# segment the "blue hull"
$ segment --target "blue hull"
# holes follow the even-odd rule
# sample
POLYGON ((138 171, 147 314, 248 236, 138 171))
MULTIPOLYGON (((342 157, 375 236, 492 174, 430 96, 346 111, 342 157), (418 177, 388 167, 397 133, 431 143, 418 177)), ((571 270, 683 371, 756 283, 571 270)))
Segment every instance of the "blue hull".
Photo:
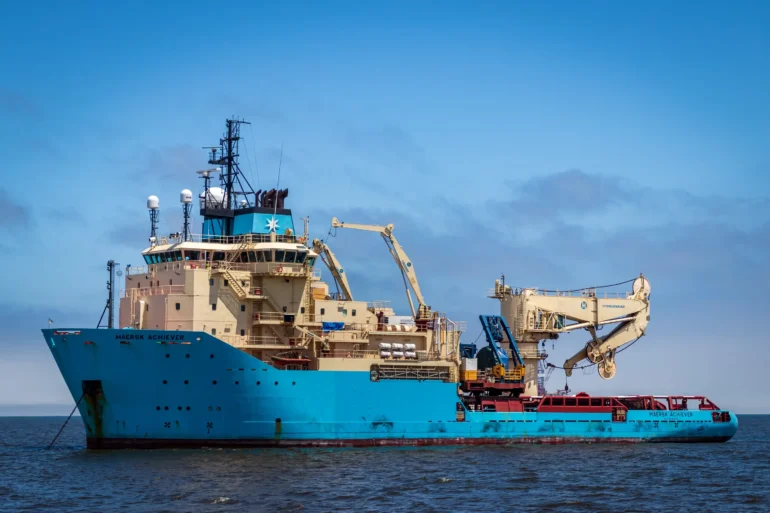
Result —
POLYGON ((713 422, 711 411, 629 411, 625 421, 613 421, 609 413, 515 413, 464 411, 464 420, 458 420, 458 384, 438 381, 396 380, 371 381, 368 372, 330 371, 294 371, 277 369, 205 333, 143 330, 43 330, 43 334, 68 387, 79 407, 91 448, 126 447, 424 445, 542 443, 722 442, 731 438, 737 430, 737 417, 730 414, 730 422, 713 422))

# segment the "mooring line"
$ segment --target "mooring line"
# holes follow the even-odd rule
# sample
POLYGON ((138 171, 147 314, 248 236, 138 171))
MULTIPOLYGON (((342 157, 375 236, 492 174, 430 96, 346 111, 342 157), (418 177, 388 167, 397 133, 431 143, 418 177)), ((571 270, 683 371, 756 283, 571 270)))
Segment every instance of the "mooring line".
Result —
POLYGON ((47 448, 48 451, 54 444, 72 416, 78 407, 84 396, 84 394, 82 394, 80 398, 77 402, 75 406, 70 414, 62 426, 57 434, 47 448))

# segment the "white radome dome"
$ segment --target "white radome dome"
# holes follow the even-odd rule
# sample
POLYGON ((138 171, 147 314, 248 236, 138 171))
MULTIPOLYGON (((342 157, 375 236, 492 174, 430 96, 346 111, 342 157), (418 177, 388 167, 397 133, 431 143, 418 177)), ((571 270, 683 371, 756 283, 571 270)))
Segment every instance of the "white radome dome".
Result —
POLYGON ((147 202, 147 208, 152 210, 156 210, 159 209, 159 199, 156 195, 152 195, 148 197, 147 202))
POLYGON ((181 191, 180 196, 180 202, 184 204, 192 203, 193 197, 192 191, 188 189, 185 189, 181 191))

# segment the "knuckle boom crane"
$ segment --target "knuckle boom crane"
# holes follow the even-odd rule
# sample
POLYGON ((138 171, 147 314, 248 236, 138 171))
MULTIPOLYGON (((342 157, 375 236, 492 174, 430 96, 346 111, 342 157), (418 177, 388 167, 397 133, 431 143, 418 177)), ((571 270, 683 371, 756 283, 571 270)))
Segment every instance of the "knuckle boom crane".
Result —
POLYGON ((335 217, 332 220, 332 227, 339 228, 345 228, 376 232, 380 234, 385 242, 391 255, 399 268, 404 278, 407 298, 409 303, 412 315, 415 321, 431 319, 431 308, 426 304, 419 285, 414 268, 411 261, 393 234, 394 224, 389 224, 384 226, 347 223, 343 223, 335 217), (412 297, 409 291, 409 286, 406 285, 407 281, 415 295, 418 302, 417 311, 415 309, 412 297))
MULTIPOLYGON (((615 355, 618 349, 637 340, 644 335, 650 318, 650 282, 643 276, 634 279, 631 293, 603 293, 591 288, 574 291, 553 291, 530 288, 513 289, 497 280, 491 296, 500 300, 502 313, 512 327, 515 338, 525 355, 537 354, 537 343, 542 340, 557 339, 560 334, 584 328, 592 336, 584 347, 564 363, 564 371, 568 377, 579 362, 586 359, 597 366, 600 376, 605 379, 611 379, 616 373, 615 355), (597 331, 610 324, 616 325, 609 333, 598 337, 597 331)), ((536 382, 536 376, 528 374, 531 368, 534 373, 537 366, 525 361, 528 372, 527 384, 536 382)))

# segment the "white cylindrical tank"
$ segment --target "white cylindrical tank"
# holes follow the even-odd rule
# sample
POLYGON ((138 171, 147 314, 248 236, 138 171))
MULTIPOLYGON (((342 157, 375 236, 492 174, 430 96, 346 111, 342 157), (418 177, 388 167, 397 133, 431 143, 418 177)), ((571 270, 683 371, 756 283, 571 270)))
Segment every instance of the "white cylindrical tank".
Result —
POLYGON ((393 358, 402 358, 404 357, 404 353, 401 351, 393 351, 392 354, 393 358))
POLYGON ((391 347, 395 350, 403 350, 404 346, 402 343, 393 343, 391 347))
POLYGON ((159 199, 156 195, 152 195, 147 198, 147 208, 151 210, 155 210, 159 209, 159 199))
POLYGON ((185 189, 181 191, 180 196, 180 203, 185 204, 192 203, 193 198, 192 191, 188 189, 185 189))
POLYGON ((404 344, 404 349, 408 351, 413 351, 416 349, 416 345, 413 343, 408 343, 404 344))
POLYGON ((392 344, 385 342, 383 342, 379 344, 379 348, 383 350, 390 350, 392 346, 390 345, 392 344))
POLYGON ((383 358, 390 358, 391 356, 391 352, 389 351, 380 351, 380 357, 383 358))
POLYGON ((416 352, 412 351, 405 351, 404 356, 408 359, 417 359, 416 352))

